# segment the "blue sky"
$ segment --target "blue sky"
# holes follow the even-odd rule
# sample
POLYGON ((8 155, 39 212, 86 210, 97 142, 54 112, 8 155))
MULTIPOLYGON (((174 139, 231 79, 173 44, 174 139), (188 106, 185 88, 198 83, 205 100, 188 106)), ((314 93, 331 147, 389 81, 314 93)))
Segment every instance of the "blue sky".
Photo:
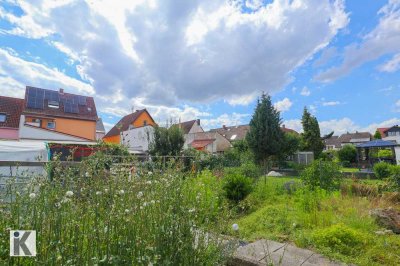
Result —
POLYGON ((26 85, 55 89, 63 87, 66 91, 95 97, 99 113, 108 129, 132 109, 147 108, 161 125, 171 118, 176 121, 200 118, 205 128, 248 123, 255 106, 256 99, 263 91, 269 93, 281 114, 285 126, 301 131, 300 120, 303 108, 307 106, 318 119, 323 133, 334 131, 338 134, 348 131, 373 131, 378 127, 400 124, 400 0, 368 0, 364 1, 318 0, 267 1, 257 0, 207 0, 199 1, 155 0, 115 1, 40 0, 30 1, 0 0, 0 95, 22 97, 26 85))

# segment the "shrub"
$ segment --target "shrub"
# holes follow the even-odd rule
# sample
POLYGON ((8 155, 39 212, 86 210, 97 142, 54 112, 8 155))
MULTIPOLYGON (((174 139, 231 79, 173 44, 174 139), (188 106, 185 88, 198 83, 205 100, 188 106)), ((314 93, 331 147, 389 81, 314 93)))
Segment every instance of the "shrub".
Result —
POLYGON ((393 156, 393 155, 391 150, 383 149, 381 150, 379 150, 377 154, 377 157, 380 158, 389 158, 393 156))
POLYGON ((382 179, 387 178, 390 176, 391 172, 391 164, 384 162, 379 162, 375 164, 374 165, 373 170, 377 178, 382 179))
POLYGON ((248 162, 248 163, 243 164, 239 169, 240 173, 244 176, 255 179, 259 178, 262 173, 260 168, 253 163, 248 162))
POLYGON ((347 144, 340 150, 338 151, 338 155, 339 161, 347 164, 348 165, 351 163, 355 163, 356 161, 357 152, 355 147, 353 145, 349 144, 347 144))
POLYGON ((327 252, 332 252, 347 255, 357 254, 361 250, 365 244, 367 239, 363 234, 357 231, 342 224, 337 224, 327 228, 321 229, 316 231, 313 235, 314 242, 317 248, 322 249, 327 252))
POLYGON ((337 163, 327 161, 329 162, 319 160, 315 160, 312 164, 307 167, 301 174, 301 178, 306 185, 313 189, 319 187, 328 190, 332 190, 338 188, 340 184, 342 177, 337 163))
POLYGON ((252 183, 252 179, 241 174, 236 171, 227 171, 224 176, 223 188, 226 198, 237 203, 242 200, 248 195, 250 194, 253 188, 252 183))
POLYGON ((392 165, 390 171, 391 169, 390 179, 390 183, 394 190, 396 190, 400 192, 400 165, 392 165))

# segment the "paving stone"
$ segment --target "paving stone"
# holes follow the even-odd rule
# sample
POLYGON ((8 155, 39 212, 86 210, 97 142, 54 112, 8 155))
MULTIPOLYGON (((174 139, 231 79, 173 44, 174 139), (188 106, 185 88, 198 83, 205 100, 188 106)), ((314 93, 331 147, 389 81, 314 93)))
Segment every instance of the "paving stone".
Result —
POLYGON ((228 265, 236 266, 243 265, 243 266, 258 265, 269 265, 294 266, 296 265, 301 266, 314 266, 318 265, 327 266, 345 265, 339 263, 333 262, 319 254, 314 253, 313 251, 296 247, 292 245, 268 240, 260 240, 237 248, 233 258, 228 265))

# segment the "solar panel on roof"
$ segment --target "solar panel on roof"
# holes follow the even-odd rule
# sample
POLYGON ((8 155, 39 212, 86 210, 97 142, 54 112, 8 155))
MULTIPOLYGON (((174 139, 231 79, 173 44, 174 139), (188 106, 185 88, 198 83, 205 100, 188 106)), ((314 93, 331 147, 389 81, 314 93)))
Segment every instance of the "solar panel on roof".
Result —
POLYGON ((67 102, 65 103, 64 104, 64 112, 67 113, 79 113, 79 109, 77 104, 67 102))
POLYGON ((86 106, 86 97, 84 96, 78 96, 78 101, 80 106, 81 105, 86 106))
POLYGON ((59 102, 60 100, 59 93, 56 91, 45 91, 45 99, 49 101, 55 101, 59 102))

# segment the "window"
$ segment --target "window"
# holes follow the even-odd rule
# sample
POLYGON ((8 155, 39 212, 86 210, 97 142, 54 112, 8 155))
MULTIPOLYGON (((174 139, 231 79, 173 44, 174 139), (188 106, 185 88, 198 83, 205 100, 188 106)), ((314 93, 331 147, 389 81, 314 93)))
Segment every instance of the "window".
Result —
POLYGON ((7 115, 4 113, 0 113, 0 122, 5 122, 6 121, 7 115))
POLYGON ((28 121, 27 119, 26 124, 37 127, 41 127, 41 120, 36 118, 28 118, 28 121))
POLYGON ((54 121, 50 121, 48 122, 47 123, 47 128, 50 129, 55 129, 55 122, 54 121))
POLYGON ((144 120, 143 125, 146 126, 147 126, 147 120, 144 120))

